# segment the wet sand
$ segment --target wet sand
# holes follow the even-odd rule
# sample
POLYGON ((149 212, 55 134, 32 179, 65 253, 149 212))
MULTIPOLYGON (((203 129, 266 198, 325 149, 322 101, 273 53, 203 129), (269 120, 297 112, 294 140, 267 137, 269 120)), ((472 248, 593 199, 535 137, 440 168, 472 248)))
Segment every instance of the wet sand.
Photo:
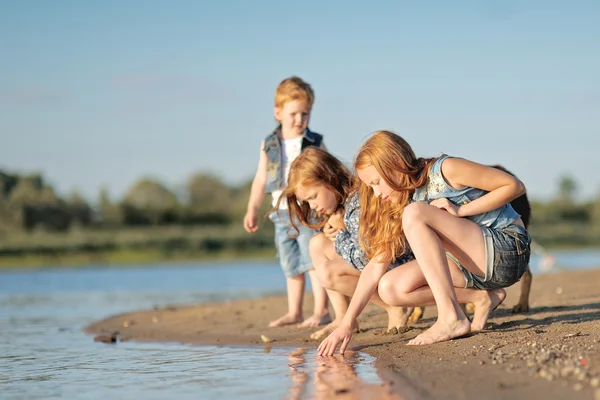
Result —
MULTIPOLYGON (((600 399, 600 268, 588 271, 562 272, 534 277, 530 300, 531 310, 524 314, 512 314, 510 310, 518 298, 519 284, 508 289, 507 300, 491 315, 486 331, 453 341, 426 346, 405 346, 406 342, 435 322, 436 307, 428 307, 422 320, 405 333, 392 335, 384 334, 387 323, 385 311, 370 304, 359 318, 360 332, 353 336, 350 349, 367 353, 377 358, 376 367, 384 384, 370 386, 354 376, 348 362, 357 356, 349 354, 345 363, 340 358, 316 360, 321 364, 321 374, 315 377, 315 385, 321 384, 316 393, 322 398, 467 399, 475 398, 496 399, 600 399)), ((85 327, 85 332, 96 335, 109 335, 117 331, 119 340, 127 340, 222 345, 250 345, 264 347, 267 352, 270 346, 282 346, 298 349, 290 352, 290 368, 292 379, 304 379, 301 373, 295 375, 294 356, 305 362, 302 349, 317 347, 319 342, 310 340, 309 335, 317 329, 293 326, 268 328, 268 322, 284 313, 287 307, 284 295, 258 299, 199 305, 177 305, 113 316, 85 327), (265 345, 262 335, 271 342, 265 345)), ((313 307, 310 295, 305 302, 305 316, 309 316, 313 307)))

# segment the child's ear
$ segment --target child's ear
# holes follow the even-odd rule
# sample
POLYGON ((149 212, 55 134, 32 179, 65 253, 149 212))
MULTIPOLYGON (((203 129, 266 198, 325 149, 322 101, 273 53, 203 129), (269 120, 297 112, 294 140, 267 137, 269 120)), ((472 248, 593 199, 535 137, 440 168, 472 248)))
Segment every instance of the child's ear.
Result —
POLYGON ((281 108, 279 107, 274 107, 274 117, 277 121, 281 121, 281 108))

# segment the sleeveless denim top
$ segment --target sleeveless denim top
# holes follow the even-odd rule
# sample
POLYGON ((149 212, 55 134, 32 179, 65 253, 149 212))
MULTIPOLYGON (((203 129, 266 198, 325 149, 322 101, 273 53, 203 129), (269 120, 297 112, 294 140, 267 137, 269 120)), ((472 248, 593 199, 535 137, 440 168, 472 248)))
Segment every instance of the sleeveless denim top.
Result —
MULTIPOLYGON (((283 181, 281 163, 282 152, 281 151, 281 125, 278 125, 272 133, 265 138, 263 150, 264 150, 267 156, 267 178, 265 186, 265 192, 270 193, 276 190, 284 188, 283 181)), ((301 148, 303 150, 310 146, 320 147, 323 140, 323 135, 311 131, 307 128, 304 133, 301 148)))
MULTIPOLYGON (((470 187, 466 187, 462 189, 455 189, 448 184, 442 175, 441 168, 443 161, 450 156, 444 155, 435 161, 430 170, 429 177, 426 185, 416 190, 412 197, 412 202, 428 202, 440 198, 446 198, 454 204, 460 206, 468 203, 484 195, 489 192, 476 188, 470 187)), ((472 216, 466 217, 479 225, 494 229, 501 229, 506 227, 521 217, 513 208, 509 202, 506 205, 494 210, 472 216)))

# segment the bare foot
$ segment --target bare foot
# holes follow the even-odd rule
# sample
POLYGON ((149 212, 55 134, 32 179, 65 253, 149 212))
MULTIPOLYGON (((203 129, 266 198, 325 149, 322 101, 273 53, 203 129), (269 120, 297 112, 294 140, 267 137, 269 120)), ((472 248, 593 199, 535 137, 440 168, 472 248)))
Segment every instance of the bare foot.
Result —
POLYGON ((417 323, 422 317, 424 313, 424 308, 426 307, 414 307, 414 310, 409 318, 409 322, 413 323, 417 323))
POLYGON ((471 325, 468 319, 466 318, 450 322, 446 322, 438 321, 426 331, 416 337, 407 343, 409 345, 422 345, 431 344, 448 340, 466 335, 471 331, 471 325))
POLYGON ((506 291, 503 289, 494 289, 496 290, 485 291, 481 291, 481 297, 474 303, 475 307, 475 311, 473 316, 473 320, 471 324, 471 331, 479 331, 483 330, 489 316, 504 300, 506 296, 506 291))
MULTIPOLYGON (((337 328, 341 324, 342 320, 337 320, 337 319, 332 322, 321 329, 311 334, 310 337, 311 340, 320 340, 326 337, 337 328)), ((358 331, 359 327, 357 322, 355 321, 352 326, 354 334, 358 331)))
POLYGON ((390 307, 385 310, 388 314, 388 332, 394 328, 395 328, 399 331, 404 327, 406 327, 409 318, 413 312, 414 308, 398 307, 390 307))
POLYGON ((331 317, 328 311, 327 311, 323 314, 318 314, 316 313, 302 322, 301 326, 304 327, 316 327, 321 325, 330 323, 331 321, 331 317))
POLYGON ((269 327, 275 327, 287 325, 294 324, 301 322, 302 322, 303 319, 302 315, 296 315, 294 314, 288 313, 283 316, 269 323, 269 327))

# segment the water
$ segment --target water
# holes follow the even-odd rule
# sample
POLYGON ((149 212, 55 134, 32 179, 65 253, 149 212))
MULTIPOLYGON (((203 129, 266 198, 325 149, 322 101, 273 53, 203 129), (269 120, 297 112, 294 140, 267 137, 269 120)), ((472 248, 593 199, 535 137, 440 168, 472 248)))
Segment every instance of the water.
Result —
MULTIPOLYGON (((313 350, 282 348, 273 348, 266 354, 263 348, 195 346, 172 343, 144 343, 122 342, 115 346, 96 343, 81 331, 82 327, 96 320, 119 313, 170 305, 255 297, 282 292, 285 285, 284 277, 275 263, 246 262, 225 264, 200 264, 196 263, 113 268, 97 266, 75 269, 47 269, 36 271, 0 271, 0 398, 5 399, 80 399, 194 398, 229 398, 240 397, 246 399, 310 398, 316 393, 325 378, 313 350)), ((379 383, 371 356, 362 354, 345 362, 332 361, 330 372, 354 375, 368 383, 379 383)), ((600 267, 600 250, 552 252, 556 262, 555 270, 600 267)), ((541 259, 534 254, 531 265, 534 273, 540 273, 538 266, 541 259)))
MULTIPOLYGON (((148 268, 132 267, 113 268, 97 266, 75 269, 47 269, 36 271, 0 271, 0 399, 104 399, 113 397, 121 399, 156 398, 240 398, 251 399, 310 398, 316 393, 323 378, 314 350, 273 347, 267 354, 263 347, 236 347, 196 346, 173 343, 148 343, 120 342, 116 346, 93 342, 91 337, 81 332, 82 327, 96 320, 115 314, 161 306, 254 297, 282 292, 286 281, 275 263, 257 263, 209 265, 189 264, 156 265, 148 268)), ((372 357, 361 354, 343 362, 338 360, 331 370, 354 374, 367 383, 379 383, 372 357)))

